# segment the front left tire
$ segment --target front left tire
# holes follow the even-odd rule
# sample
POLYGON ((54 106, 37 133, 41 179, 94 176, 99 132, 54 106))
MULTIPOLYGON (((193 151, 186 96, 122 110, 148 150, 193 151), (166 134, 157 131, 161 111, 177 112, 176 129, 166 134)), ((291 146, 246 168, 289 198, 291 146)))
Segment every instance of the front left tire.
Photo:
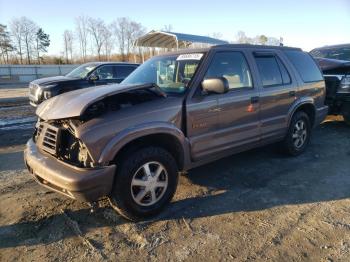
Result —
POLYGON ((156 215, 169 203, 175 193, 178 181, 178 170, 176 162, 174 158, 169 152, 162 148, 158 147, 146 147, 129 153, 125 157, 121 159, 120 163, 117 168, 117 172, 114 181, 114 186, 111 194, 109 198, 111 206, 120 214, 124 217, 130 220, 135 221, 156 215))

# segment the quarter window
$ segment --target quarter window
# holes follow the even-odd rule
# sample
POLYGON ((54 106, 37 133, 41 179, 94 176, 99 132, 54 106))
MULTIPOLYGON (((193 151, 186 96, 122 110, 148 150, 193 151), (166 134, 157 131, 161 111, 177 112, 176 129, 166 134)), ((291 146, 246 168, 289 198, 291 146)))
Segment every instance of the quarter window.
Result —
POLYGON ((226 78, 229 84, 229 89, 250 88, 252 87, 252 83, 251 74, 247 63, 245 58, 241 52, 220 52, 215 54, 214 58, 210 65, 206 74, 205 78, 220 77, 226 78))
POLYGON ((296 69, 304 82, 312 82, 324 80, 322 75, 321 72, 314 61, 309 54, 301 51, 293 50, 287 50, 289 51, 285 51, 285 53, 296 69))

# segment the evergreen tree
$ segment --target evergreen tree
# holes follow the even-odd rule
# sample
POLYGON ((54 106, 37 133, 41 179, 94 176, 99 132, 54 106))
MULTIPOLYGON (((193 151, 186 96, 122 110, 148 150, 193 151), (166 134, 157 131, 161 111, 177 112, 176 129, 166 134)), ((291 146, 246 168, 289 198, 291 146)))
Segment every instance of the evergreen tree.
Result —
POLYGON ((36 34, 36 50, 38 63, 40 64, 40 52, 47 52, 47 48, 50 46, 50 42, 49 35, 45 33, 44 32, 42 28, 39 28, 36 34))

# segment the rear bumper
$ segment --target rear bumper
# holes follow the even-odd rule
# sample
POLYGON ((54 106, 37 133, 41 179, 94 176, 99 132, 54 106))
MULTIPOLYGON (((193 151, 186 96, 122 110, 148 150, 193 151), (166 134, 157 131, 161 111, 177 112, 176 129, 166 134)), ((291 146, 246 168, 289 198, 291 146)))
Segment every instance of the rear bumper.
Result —
POLYGON ((320 125, 319 124, 323 121, 324 121, 326 117, 328 114, 329 109, 328 106, 322 106, 324 107, 317 108, 316 113, 314 126, 320 125))
POLYGON ((80 168, 69 165, 49 155, 42 153, 31 138, 27 143, 24 155, 25 164, 32 175, 38 183, 52 190, 74 199, 85 201, 94 201, 101 197, 109 195, 112 189, 113 182, 116 166, 114 165, 104 167, 92 168, 80 168))

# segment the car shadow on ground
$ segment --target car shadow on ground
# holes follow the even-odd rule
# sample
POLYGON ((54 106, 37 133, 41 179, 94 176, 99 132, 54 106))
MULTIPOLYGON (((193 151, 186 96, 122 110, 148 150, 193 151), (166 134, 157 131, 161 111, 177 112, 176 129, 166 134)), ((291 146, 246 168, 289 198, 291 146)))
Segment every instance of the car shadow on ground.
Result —
MULTIPOLYGON (((286 205, 295 205, 315 203, 350 198, 350 182, 348 161, 350 154, 350 129, 342 122, 326 122, 316 129, 310 148, 303 155, 296 157, 288 157, 277 152, 275 145, 253 150, 225 158, 204 166, 191 170, 186 177, 180 180, 188 180, 188 183, 207 188, 205 192, 173 201, 160 215, 152 219, 138 224, 145 225, 167 220, 204 218, 220 215, 263 210, 286 205), (332 143, 330 139, 336 139, 332 143)), ((91 215, 89 208, 77 210, 69 210, 37 220, 29 218, 25 221, 10 225, 0 226, 0 248, 36 245, 42 243, 47 244, 76 235, 83 234, 92 228, 113 227, 130 222, 118 216, 114 220, 105 214, 114 214, 111 208, 101 208, 91 215), (52 228, 56 234, 51 234, 47 228, 52 228), (78 223, 80 228, 73 230, 78 223)))

